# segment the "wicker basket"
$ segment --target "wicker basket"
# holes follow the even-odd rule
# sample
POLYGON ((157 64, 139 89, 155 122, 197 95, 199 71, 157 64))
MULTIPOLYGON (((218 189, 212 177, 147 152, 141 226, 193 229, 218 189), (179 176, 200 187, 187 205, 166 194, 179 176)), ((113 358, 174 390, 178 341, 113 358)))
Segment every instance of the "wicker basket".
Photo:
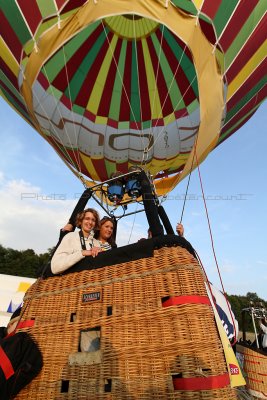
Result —
POLYGON ((241 360, 247 384, 247 388, 251 394, 257 398, 263 399, 267 399, 267 354, 265 354, 256 350, 239 344, 237 347, 237 351, 241 360))
POLYGON ((136 261, 83 271, 37 281, 28 291, 24 299, 23 320, 34 319, 34 327, 26 328, 37 341, 44 357, 44 366, 41 372, 16 398, 22 400, 37 399, 50 400, 76 399, 111 400, 198 400, 230 400, 238 398, 230 387, 225 358, 206 291, 202 271, 197 261, 186 249, 179 247, 164 247, 154 251, 154 257, 143 258, 136 261), (80 352, 81 336, 85 330, 92 336, 88 352, 80 352))

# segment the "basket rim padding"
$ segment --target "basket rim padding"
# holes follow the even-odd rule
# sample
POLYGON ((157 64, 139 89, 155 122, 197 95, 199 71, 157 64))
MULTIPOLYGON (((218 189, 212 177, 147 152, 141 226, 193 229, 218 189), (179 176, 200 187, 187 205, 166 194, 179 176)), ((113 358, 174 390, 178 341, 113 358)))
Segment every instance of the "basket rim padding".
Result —
MULTIPOLYGON (((139 259, 153 257, 154 249, 158 249, 164 247, 168 247, 179 246, 185 249, 196 258, 196 254, 191 244, 183 237, 175 235, 162 235, 164 236, 159 236, 149 239, 142 240, 136 243, 116 248, 111 251, 101 253, 96 257, 89 256, 84 258, 72 267, 62 273, 61 275, 65 275, 71 273, 79 272, 84 270, 88 270, 102 268, 104 267, 131 261, 135 261, 139 259)), ((49 266, 44 272, 42 277, 45 278, 56 276, 52 273, 50 263, 49 266)))

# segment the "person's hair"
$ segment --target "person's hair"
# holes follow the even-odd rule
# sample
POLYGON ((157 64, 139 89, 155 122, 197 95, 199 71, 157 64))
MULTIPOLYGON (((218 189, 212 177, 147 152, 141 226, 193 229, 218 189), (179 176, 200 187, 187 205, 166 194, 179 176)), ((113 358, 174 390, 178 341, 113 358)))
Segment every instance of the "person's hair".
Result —
POLYGON ((94 230, 98 230, 100 225, 100 218, 98 213, 95 209, 91 208, 88 208, 83 211, 77 214, 76 221, 76 225, 79 229, 81 226, 82 222, 85 217, 85 214, 89 212, 92 213, 95 218, 96 222, 95 225, 94 230))
POLYGON ((100 220, 99 229, 97 229, 94 237, 97 239, 99 239, 100 235, 100 230, 102 226, 103 225, 108 221, 112 223, 113 225, 113 232, 111 236, 107 241, 112 247, 116 247, 115 239, 114 238, 115 220, 113 218, 106 216, 105 216, 100 220))

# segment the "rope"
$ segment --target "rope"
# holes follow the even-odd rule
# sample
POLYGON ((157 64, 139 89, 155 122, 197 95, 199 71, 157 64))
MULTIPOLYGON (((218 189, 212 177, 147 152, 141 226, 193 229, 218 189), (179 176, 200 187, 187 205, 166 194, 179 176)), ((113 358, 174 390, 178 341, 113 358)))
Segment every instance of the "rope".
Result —
MULTIPOLYGON (((180 58, 178 65, 176 69, 171 83, 168 90, 167 94, 163 103, 163 108, 165 104, 171 88, 178 71, 181 62, 185 53, 186 45, 185 45, 183 49, 183 52, 180 58)), ((164 132, 165 127, 163 127, 160 132, 156 139, 155 138, 153 145, 147 150, 151 150, 154 147, 156 143, 164 132)), ((191 80, 189 85, 184 93, 184 95, 187 93, 191 86, 194 81, 195 81, 197 77, 196 74, 192 80, 191 80)), ((176 104, 174 109, 177 109, 179 105, 182 100, 182 97, 176 104)), ((171 117, 171 114, 166 120, 165 126, 166 125, 167 125, 171 117)), ((181 118, 186 115, 184 113, 181 117, 181 118)), ((154 126, 157 126, 157 122, 156 125, 154 126)))
MULTIPOLYGON (((156 75, 154 91, 152 106, 152 116, 153 114, 155 105, 156 93, 157 84, 158 78, 159 69, 161 56, 162 50, 162 44, 164 32, 165 27, 163 24, 163 28, 161 32, 161 37, 159 49, 158 58, 158 62, 157 66, 156 75)), ((152 122, 150 126, 151 128, 152 126, 152 122)))
MULTIPOLYGON (((130 100, 128 96, 127 90, 126 90, 120 70, 112 49, 110 41, 107 34, 105 24, 104 26, 103 20, 101 20, 102 26, 105 33, 106 39, 109 45, 109 49, 111 52, 113 60, 116 66, 116 69, 118 73, 122 86, 124 92, 130 109, 132 115, 138 131, 139 132, 139 136, 141 140, 143 149, 143 153, 142 158, 141 165, 145 165, 148 159, 148 152, 149 150, 147 146, 145 146, 144 138, 142 130, 139 129, 138 126, 137 122, 136 117, 132 108, 130 100)), ((134 19, 134 14, 133 17, 133 23, 135 39, 135 46, 136 60, 137 58, 137 54, 136 37, 136 33, 134 19)), ((138 63, 136 63, 137 65, 138 87, 139 94, 139 98, 141 99, 140 92, 140 84, 138 68, 138 63)), ((142 112, 141 101, 140 99, 140 104, 141 120, 142 122, 142 112)))
MULTIPOLYGON (((22 75, 23 73, 23 78, 27 85, 29 87, 32 92, 33 96, 42 110, 49 124, 52 128, 52 132, 53 130, 55 135, 58 138, 62 145, 64 154, 65 154, 67 160, 71 166, 71 167, 67 164, 66 160, 62 157, 58 151, 56 150, 65 164, 69 167, 76 176, 78 176, 77 172, 75 170, 76 167, 75 164, 69 155, 61 139, 53 125, 50 120, 47 113, 39 99, 36 95, 32 87, 30 87, 28 82, 25 76, 23 71, 21 70, 22 75)), ((50 137, 55 144, 58 145, 58 143, 52 135, 50 137)), ((36 116, 37 115, 39 114, 35 112, 36 116)))
MULTIPOLYGON (((43 69, 45 73, 46 78, 48 81, 49 82, 52 95, 56 108, 62 120, 63 120, 63 117, 61 113, 60 107, 58 107, 58 103, 56 101, 56 97, 53 92, 54 92, 53 86, 50 83, 47 72, 45 66, 46 65, 43 65, 43 69)), ((78 167, 79 167, 79 164, 77 158, 75 154, 75 150, 72 145, 68 132, 64 123, 63 127, 63 131, 64 130, 68 139, 71 144, 71 149, 73 152, 75 158, 76 166, 75 164, 72 160, 70 156, 68 157, 71 159, 71 163, 74 167, 78 169, 79 173, 81 172, 78 167)), ((68 154, 67 149, 62 140, 57 132, 56 131, 57 136, 61 141, 62 145, 66 151, 67 155, 68 154)), ((51 123, 50 119, 49 122, 51 123)))
MULTIPOLYGON (((156 73, 156 77, 155 82, 153 99, 152 104, 151 115, 154 115, 154 109, 155 105, 156 93, 158 77, 159 70, 160 64, 161 55, 162 51, 162 45, 164 33, 165 26, 163 25, 162 24, 161 37, 158 56, 158 61, 156 73)), ((150 125, 150 130, 152 133, 152 120, 151 118, 150 125)), ((151 132, 151 137, 153 137, 153 135, 151 132)))
POLYGON ((193 146, 194 146, 194 151, 191 164, 190 171, 188 178, 186 190, 183 205, 180 220, 180 224, 182 223, 185 207, 186 202, 187 200, 187 196, 189 188, 190 180, 191 180, 191 176, 193 168, 194 161, 196 156, 196 152, 198 139, 199 131, 198 132, 196 138, 196 139, 193 146))
MULTIPOLYGON (((117 69, 119 77, 120 78, 124 93, 125 93, 127 100, 129 106, 135 122, 137 126, 136 118, 131 105, 121 74, 116 60, 111 45, 104 23, 101 21, 104 32, 109 45, 109 49, 112 53, 112 57, 117 69)), ((155 139, 153 143, 150 147, 145 146, 142 130, 141 132, 138 127, 138 129, 143 148, 143 154, 141 164, 144 165, 148 162, 148 152, 152 150, 157 142, 161 137, 165 130, 164 126, 160 131, 158 135, 155 139)), ((168 89, 167 93, 163 102, 162 108, 164 107, 178 71, 182 60, 185 53, 186 46, 185 44, 183 51, 168 89)), ((135 39, 135 46, 136 60, 137 58, 136 33, 135 29, 134 17, 133 18, 134 29, 135 39)), ((196 78, 196 75, 190 82, 184 94, 186 94, 192 85, 196 78)), ((137 70, 139 98, 141 99, 140 93, 140 83, 139 74, 137 70)), ((160 62, 160 58, 159 56, 155 83, 155 85, 157 81, 160 62)), ((176 104, 174 109, 177 109, 182 100, 181 97, 176 104)), ((154 108, 155 98, 155 92, 152 105, 152 114, 154 108)), ((142 119, 142 113, 141 100, 140 100, 141 121, 142 119)), ((172 115, 170 115, 167 119, 166 123, 168 123, 172 115)), ((159 116, 154 127, 156 127, 160 118, 159 116)), ((163 39, 163 30, 162 32, 161 39, 161 44, 163 39)), ((160 57, 161 55, 161 50, 162 46, 160 46, 160 57)), ((182 117, 186 115, 186 113, 183 114, 182 117)), ((138 70, 138 64, 137 62, 137 68, 138 70)))
POLYGON ((79 129, 79 134, 77 134, 75 120, 74 122, 73 103, 72 101, 70 87, 68 74, 67 65, 64 44, 62 47, 63 57, 64 55, 64 61, 66 76, 68 87, 69 98, 71 105, 71 112, 73 124, 76 140, 76 144, 78 157, 77 164, 79 168, 78 171, 81 172, 81 161, 79 149, 78 142, 79 135, 81 130, 81 125, 79 129))
MULTIPOLYGON (((222 37, 225 32, 225 31, 228 27, 231 21, 232 23, 232 18, 238 7, 240 6, 241 0, 238 0, 238 1, 235 6, 235 7, 230 16, 230 18, 228 18, 226 23, 225 23, 224 27, 220 33, 220 34, 217 38, 217 34, 216 37, 216 42, 214 43, 212 53, 214 53, 217 47, 218 43, 220 43, 220 41, 222 37)), ((236 57, 235 58, 237 57, 241 50, 240 48, 239 52, 236 53, 236 57)), ((224 74, 226 74, 226 71, 224 71, 224 74)))
POLYGON ((122 87, 126 97, 129 107, 134 118, 134 121, 136 124, 137 127, 137 121, 136 121, 134 113, 128 96, 127 91, 124 84, 120 70, 118 66, 118 64, 114 55, 114 53, 112 49, 110 41, 107 34, 105 26, 103 22, 103 20, 101 20, 102 26, 105 33, 105 35, 109 45, 109 50, 111 51, 113 60, 116 66, 116 68, 118 72, 119 77, 121 81, 122 87))
MULTIPOLYGON (((156 139, 155 138, 153 145, 147 150, 151 150, 155 145, 164 132, 165 130, 165 126, 164 126, 159 133, 156 139)), ((184 96, 190 88, 192 83, 193 83, 196 78, 196 75, 191 81, 186 90, 184 93, 184 96)), ((175 108, 176 110, 177 108, 181 102, 183 98, 181 96, 181 99, 176 103, 175 108)), ((170 114, 166 120, 166 126, 171 118, 172 114, 171 115, 170 114)), ((167 94, 163 104, 163 108, 167 99, 168 94, 167 94)), ((186 112, 180 117, 180 118, 184 117, 186 114, 186 112)), ((154 126, 157 126, 157 122, 156 125, 154 126)), ((169 89, 168 92, 169 94, 169 89)))
MULTIPOLYGON (((62 157, 58 150, 55 149, 59 155, 60 157, 67 166, 67 167, 71 169, 75 176, 79 177, 81 180, 81 176, 76 172, 76 166, 66 150, 66 148, 63 143, 62 140, 58 134, 47 113, 39 99, 35 93, 33 89, 33 87, 30 87, 26 77, 23 70, 21 68, 20 70, 23 76, 23 78, 26 83, 26 84, 31 91, 33 96, 42 110, 44 114, 46 117, 46 119, 54 132, 55 136, 59 139, 63 148, 62 150, 64 153, 66 158, 69 163, 68 165, 66 161, 63 157, 62 157)), ((58 143, 53 135, 48 136, 51 138, 54 143, 58 146, 58 143)), ((43 66, 48 82, 50 83, 44 66, 43 66)), ((46 136, 41 132, 39 130, 39 128, 38 131, 43 135, 41 136, 46 136)), ((39 113, 35 112, 36 116, 37 115, 39 113)))
MULTIPOLYGON (((143 149, 143 154, 141 162, 141 165, 146 165, 148 161, 148 154, 154 147, 165 131, 165 126, 163 126, 158 135, 155 139, 153 143, 150 147, 145 146, 142 130, 138 129, 143 149)), ((131 105, 120 71, 112 49, 110 41, 107 33, 106 28, 102 20, 102 26, 105 33, 106 39, 109 45, 109 50, 111 51, 113 60, 115 64, 126 98, 135 122, 137 126, 136 118, 131 105)), ((183 58, 185 53, 186 45, 185 45, 177 66, 168 89, 167 93, 163 102, 162 108, 163 108, 167 100, 176 76, 178 72, 183 58)), ((160 46, 160 51, 158 61, 156 76, 155 85, 157 81, 161 54, 162 46, 160 46)), ((135 39, 135 45, 136 61, 137 59, 137 55, 136 34, 134 20, 134 15, 133 17, 133 23, 135 39)), ((140 100, 141 98, 140 93, 140 82, 138 68, 138 62, 137 65, 138 87, 139 95, 140 100)), ((196 79, 196 75, 190 82, 187 88, 184 93, 185 95, 192 85, 192 84, 196 79)), ((175 109, 177 109, 182 100, 182 96, 175 105, 175 109)), ((155 104, 155 98, 156 94, 154 93, 152 108, 152 115, 153 113, 154 106, 155 104)), ((163 38, 163 32, 165 27, 163 26, 161 38, 161 45, 163 38)), ((168 122, 172 116, 172 114, 166 119, 166 125, 168 122)), ((141 119, 142 121, 142 114, 141 99, 140 104, 141 119)), ((159 116, 154 127, 156 127, 160 118, 159 116)), ((181 117, 185 116, 186 112, 181 116, 181 117)), ((152 121, 150 126, 152 128, 152 121)), ((149 144, 151 140, 149 140, 149 144)))
MULTIPOLYGON (((226 294, 223 283, 220 270, 217 259, 215 249, 213 237, 210 220, 207 206, 205 198, 205 196, 202 179, 201 176, 200 169, 198 161, 197 154, 195 154, 197 163, 198 172, 200 183, 202 194, 208 225, 211 242, 213 254, 218 274, 223 292, 223 294, 226 299, 227 300, 226 294)), ((237 342, 236 331, 233 315, 228 301, 227 301, 226 301, 229 312, 231 316, 232 321, 234 330, 234 341, 232 344, 232 346, 237 342)), ((207 282, 208 282, 207 276, 202 263, 199 257, 198 256, 201 265, 206 276, 207 282)))
MULTIPOLYGON (((179 62, 177 66, 171 82, 168 88, 168 89, 167 93, 163 102, 162 109, 163 109, 168 97, 173 84, 176 76, 178 72, 181 62, 185 53, 186 45, 185 45, 181 56, 179 60, 179 62)), ((148 149, 150 150, 154 147, 156 143, 162 135, 165 129, 165 126, 161 129, 161 130, 158 135, 155 139, 153 145, 148 149)), ((189 89, 190 89, 191 85, 194 81, 196 78, 196 74, 195 76, 191 81, 188 86, 184 94, 186 94, 189 89)), ((175 109, 177 109, 183 98, 181 97, 179 101, 176 104, 174 108, 175 109)), ((165 125, 167 125, 172 115, 171 113, 166 120, 166 124, 165 125)), ((159 120, 159 117, 158 120, 156 122, 155 127, 156 127, 159 120)), ((181 116, 183 117, 185 114, 181 116)))
POLYGON ((127 245, 128 243, 129 245, 131 238, 132 234, 135 223, 137 213, 137 209, 139 204, 138 202, 136 205, 135 214, 134 212, 134 217, 133 221, 132 226, 129 237, 127 245))
POLYGON ((194 153, 192 159, 191 167, 190 168, 190 172, 188 178, 187 186, 186 189, 185 196, 182 209, 180 220, 180 224, 182 223, 183 217, 185 206, 187 199, 187 195, 191 178, 191 177, 193 166, 194 161, 195 157, 197 143, 198 137, 198 133, 197 136, 196 140, 194 144, 194 153))
MULTIPOLYGON (((139 101, 140 111, 140 117, 141 121, 143 121, 142 112, 141 98, 140 87, 139 71, 138 66, 138 60, 137 45, 136 34, 136 30, 134 18, 134 13, 132 16, 133 28, 134 28, 135 46, 136 64, 137 73, 138 85, 139 101)), ((141 126, 141 128, 140 137, 144 148, 145 148, 143 136, 143 131, 141 126)))

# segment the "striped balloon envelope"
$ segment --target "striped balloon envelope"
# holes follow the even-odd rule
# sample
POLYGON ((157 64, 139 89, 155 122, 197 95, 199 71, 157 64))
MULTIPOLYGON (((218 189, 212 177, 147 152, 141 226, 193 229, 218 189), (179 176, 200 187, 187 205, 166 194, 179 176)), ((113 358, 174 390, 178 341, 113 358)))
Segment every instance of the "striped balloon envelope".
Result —
POLYGON ((69 167, 78 177, 99 182, 106 180, 116 171, 127 172, 132 165, 139 165, 150 171, 155 179, 159 194, 167 193, 195 166, 206 158, 209 152, 230 136, 250 118, 265 98, 267 90, 266 79, 267 62, 266 57, 266 0, 116 0, 34 0, 30 2, 26 0, 1 1, 1 93, 5 100, 47 140, 69 167))

